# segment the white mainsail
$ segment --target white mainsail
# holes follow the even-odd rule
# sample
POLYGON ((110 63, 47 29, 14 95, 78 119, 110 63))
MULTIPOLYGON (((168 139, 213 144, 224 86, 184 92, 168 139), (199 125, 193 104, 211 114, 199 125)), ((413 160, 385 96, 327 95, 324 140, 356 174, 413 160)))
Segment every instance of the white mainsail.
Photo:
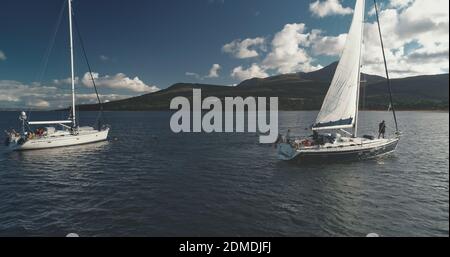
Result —
POLYGON ((313 130, 348 128, 355 126, 357 117, 358 108, 360 77, 361 53, 363 37, 365 5, 365 0, 356 0, 353 19, 343 52, 329 89, 315 123, 313 130))

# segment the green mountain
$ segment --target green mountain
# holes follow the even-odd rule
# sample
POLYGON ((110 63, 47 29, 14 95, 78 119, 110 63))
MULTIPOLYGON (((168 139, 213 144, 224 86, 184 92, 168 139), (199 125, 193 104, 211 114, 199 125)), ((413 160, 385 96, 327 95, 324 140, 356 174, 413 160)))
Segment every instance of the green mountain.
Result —
MULTIPOLYGON (((220 98, 241 96, 245 98, 249 96, 260 97, 279 97, 279 110, 316 110, 320 109, 323 99, 329 87, 337 64, 334 63, 320 70, 308 73, 299 73, 279 75, 262 79, 255 78, 244 81, 235 87, 215 85, 181 83, 175 84, 168 88, 157 92, 123 100, 106 103, 104 105, 105 110, 169 110, 170 102, 174 97, 181 96, 192 98, 192 88, 202 89, 202 97, 214 96, 220 98)), ((449 74, 420 76, 392 80, 393 96, 396 107, 401 110, 448 110, 449 98, 449 74)), ((386 80, 382 77, 370 75, 363 75, 364 82, 361 91, 361 109, 387 109, 389 105, 386 80)), ((98 105, 81 105, 80 110, 98 110, 98 105)))

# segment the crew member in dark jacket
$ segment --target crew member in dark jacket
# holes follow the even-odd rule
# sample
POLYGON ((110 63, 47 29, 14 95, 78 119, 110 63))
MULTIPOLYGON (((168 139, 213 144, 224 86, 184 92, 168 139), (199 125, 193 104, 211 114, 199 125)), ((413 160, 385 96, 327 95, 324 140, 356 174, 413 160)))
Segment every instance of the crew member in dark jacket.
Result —
POLYGON ((386 125, 384 119, 379 125, 379 133, 378 138, 379 140, 382 135, 382 138, 385 138, 386 125))

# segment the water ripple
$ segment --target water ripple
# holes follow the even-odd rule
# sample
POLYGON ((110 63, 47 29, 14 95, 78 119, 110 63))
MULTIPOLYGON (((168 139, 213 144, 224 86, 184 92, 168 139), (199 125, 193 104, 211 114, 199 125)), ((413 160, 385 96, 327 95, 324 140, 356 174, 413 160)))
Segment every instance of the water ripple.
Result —
MULTIPOLYGON (((449 190, 449 140, 448 113, 399 112, 399 118, 404 135, 395 156, 362 162, 327 165, 297 165, 278 161, 273 147, 258 144, 258 136, 251 134, 174 134, 168 129, 170 114, 162 112, 118 112, 107 115, 113 128, 110 142, 59 149, 18 153, 0 152, 0 235, 19 236, 62 236, 72 231, 85 236, 363 236, 372 231, 384 236, 448 236, 449 190)), ((295 126, 297 121, 312 122, 316 112, 284 112, 279 115, 282 129, 295 126)), ((386 117, 384 112, 362 112, 361 133, 373 134, 378 121, 386 117)), ((15 117, 16 113, 0 113, 0 130, 10 126, 5 122, 15 117)), ((86 113, 87 119, 93 119, 95 114, 86 113)), ((304 134, 303 129, 293 133, 304 134)))

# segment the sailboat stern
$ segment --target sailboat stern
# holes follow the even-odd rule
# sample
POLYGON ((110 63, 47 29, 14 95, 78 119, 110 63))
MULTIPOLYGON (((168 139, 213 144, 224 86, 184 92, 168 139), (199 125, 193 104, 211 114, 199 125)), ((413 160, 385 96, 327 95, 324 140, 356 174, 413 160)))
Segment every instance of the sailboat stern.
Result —
POLYGON ((281 143, 277 145, 278 159, 285 161, 289 161, 295 159, 297 155, 297 151, 293 148, 291 144, 285 143, 281 143))

